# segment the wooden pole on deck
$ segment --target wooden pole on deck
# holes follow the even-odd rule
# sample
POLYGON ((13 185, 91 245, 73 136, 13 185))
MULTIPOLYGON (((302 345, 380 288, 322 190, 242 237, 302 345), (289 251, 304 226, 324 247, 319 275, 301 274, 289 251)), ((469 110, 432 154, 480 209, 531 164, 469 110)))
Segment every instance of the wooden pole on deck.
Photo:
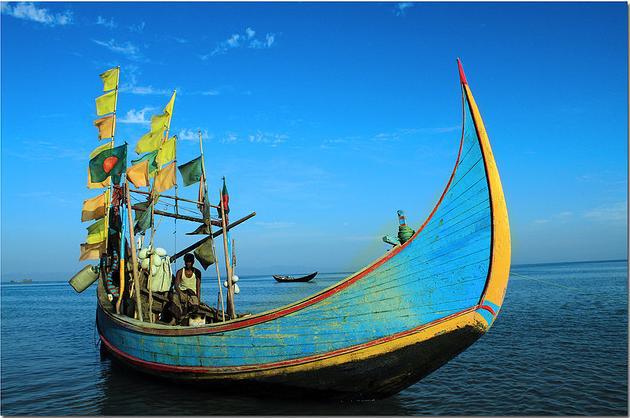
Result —
MULTIPOLYGON (((222 311, 222 321, 225 322, 225 306, 222 289, 220 275, 220 271, 216 257, 216 250, 213 238, 212 240, 212 247, 213 253, 215 257, 215 268, 217 276, 218 285, 219 293, 219 297, 220 307, 222 311)), ((205 196, 203 204, 205 206, 207 200, 207 181, 205 169, 204 155, 203 151, 201 130, 198 131, 199 138, 199 142, 201 158, 202 166, 202 173, 204 184, 204 196, 205 196)), ((212 231, 212 220, 208 218, 208 226, 210 234, 209 234, 211 238, 213 234, 212 231)), ((210 211, 210 208, 207 209, 210 211)))
POLYGON ((227 281, 228 285, 227 302, 228 314, 231 320, 235 318, 234 291, 232 280, 232 273, 230 256, 228 250, 227 227, 226 223, 225 210, 222 197, 220 192, 221 201, 220 206, 222 218, 223 241, 224 245, 225 261, 227 273, 227 281))
POLYGON ((136 310, 139 321, 143 321, 141 305, 141 299, 140 295, 141 291, 139 283, 138 272, 138 263, 136 253, 135 236, 133 220, 131 212, 131 206, 129 188, 129 182, 125 177, 125 195, 127 203, 127 210, 129 230, 130 245, 131 249, 132 271, 135 289, 136 303, 136 310))

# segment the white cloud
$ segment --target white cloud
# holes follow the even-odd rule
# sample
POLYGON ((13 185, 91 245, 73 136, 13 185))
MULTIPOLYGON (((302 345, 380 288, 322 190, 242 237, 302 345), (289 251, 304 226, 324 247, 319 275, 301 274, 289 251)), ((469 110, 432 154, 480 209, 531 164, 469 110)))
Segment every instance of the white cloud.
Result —
POLYGON ((590 210, 585 212, 583 216, 590 220, 602 222, 612 222, 627 221, 627 202, 619 202, 606 206, 601 206, 590 210))
POLYGON ((234 142, 238 140, 238 135, 235 133, 228 132, 226 135, 222 140, 221 142, 225 143, 229 143, 234 142))
POLYGON ((140 110, 132 109, 128 111, 126 115, 118 120, 119 123, 134 124, 149 124, 150 120, 145 117, 147 113, 155 108, 150 107, 146 107, 140 110))
POLYGON ((231 35, 224 41, 218 43, 213 51, 209 54, 203 54, 198 56, 203 60, 207 60, 209 57, 227 53, 230 49, 241 48, 261 49, 270 48, 275 42, 276 33, 266 33, 264 39, 256 39, 256 31, 250 27, 247 27, 243 33, 236 33, 231 35))
POLYGON ((205 129, 202 130, 199 128, 195 129, 181 129, 177 135, 178 139, 185 141, 199 141, 199 131, 201 130, 202 139, 206 140, 214 138, 209 134, 207 130, 205 129))
POLYGON ((127 87, 123 90, 130 93, 140 95, 162 95, 169 96, 173 92, 166 89, 157 89, 149 85, 150 86, 131 86, 127 87))
POLYGON ((67 10, 62 13, 53 14, 47 9, 43 8, 39 8, 32 3, 18 3, 10 4, 2 1, 0 8, 2 14, 6 14, 21 19, 28 20, 50 26, 62 25, 67 25, 72 23, 72 12, 67 10))
POLYGON ((99 25, 112 29, 117 27, 117 25, 111 17, 110 20, 106 20, 108 19, 101 17, 103 16, 98 16, 97 19, 96 24, 99 25))
POLYGON ((117 43, 113 38, 108 41, 93 40, 93 42, 106 48, 113 52, 122 54, 126 56, 131 59, 136 59, 140 58, 139 48, 130 42, 122 43, 117 43))
POLYGON ((275 41, 275 34, 266 34, 265 39, 266 40, 262 41, 255 39, 250 42, 249 47, 249 48, 258 49, 270 48, 274 43, 275 41))
POLYGON ((401 3, 397 3, 394 8, 394 14, 397 16, 405 16, 406 12, 406 9, 413 7, 414 4, 409 2, 403 2, 401 3))
POLYGON ((214 96, 219 95, 219 92, 216 90, 206 90, 208 91, 203 91, 199 94, 206 96, 214 96))
POLYGON ((254 134, 247 135, 248 141, 251 143, 263 143, 271 145, 273 147, 275 147, 282 143, 286 142, 289 137, 285 134, 269 133, 264 133, 259 131, 254 134))
POLYGON ((131 32, 142 33, 146 25, 146 24, 143 20, 141 23, 134 25, 132 25, 128 27, 131 32))
POLYGON ((257 225, 263 228, 268 229, 282 229, 291 227, 295 225, 295 223, 293 222, 279 221, 276 221, 272 222, 255 222, 255 225, 257 225))

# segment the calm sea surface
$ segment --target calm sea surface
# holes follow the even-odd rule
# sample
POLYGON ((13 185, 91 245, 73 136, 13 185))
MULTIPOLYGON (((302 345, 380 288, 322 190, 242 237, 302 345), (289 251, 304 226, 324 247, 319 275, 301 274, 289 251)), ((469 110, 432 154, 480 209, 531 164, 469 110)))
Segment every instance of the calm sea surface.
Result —
MULTIPOLYGON (((372 415, 628 415, 628 275, 626 262, 602 262, 514 266, 503 308, 493 328, 468 350, 417 384, 386 400, 363 402, 313 402, 257 399, 245 393, 236 393, 232 396, 219 396, 209 391, 153 379, 130 371, 100 355, 95 330, 95 286, 78 295, 66 282, 23 285, 3 285, 1 289, 1 415, 283 415, 334 415, 349 414, 372 415)), ((340 274, 320 274, 312 283, 278 284, 269 276, 242 277, 236 301, 238 310, 256 312, 301 298, 328 286, 346 275, 340 274)), ((216 287, 211 279, 204 281, 206 302, 216 300, 216 287)))

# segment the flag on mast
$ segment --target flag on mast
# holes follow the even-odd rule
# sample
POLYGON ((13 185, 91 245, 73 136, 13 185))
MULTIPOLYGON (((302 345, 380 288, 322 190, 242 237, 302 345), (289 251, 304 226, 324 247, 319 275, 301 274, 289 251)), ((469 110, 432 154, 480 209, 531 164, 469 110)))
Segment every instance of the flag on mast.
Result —
POLYGON ((100 140, 108 138, 112 138, 114 134, 115 124, 115 115, 110 115, 95 120, 94 124, 98 130, 98 139, 100 140))
POLYGON ((118 85, 119 75, 119 68, 117 67, 106 71, 99 76, 102 80, 104 85, 103 91, 107 91, 115 89, 118 85))
POLYGON ((122 145, 114 148, 104 150, 99 153, 90 160, 89 165, 91 180, 94 182, 103 182, 107 177, 112 176, 112 179, 115 184, 119 183, 122 172, 124 172, 126 167, 127 144, 122 145))
POLYGON ((115 110, 117 90, 113 90, 100 96, 96 98, 96 103, 97 115, 100 116, 116 111, 115 110))

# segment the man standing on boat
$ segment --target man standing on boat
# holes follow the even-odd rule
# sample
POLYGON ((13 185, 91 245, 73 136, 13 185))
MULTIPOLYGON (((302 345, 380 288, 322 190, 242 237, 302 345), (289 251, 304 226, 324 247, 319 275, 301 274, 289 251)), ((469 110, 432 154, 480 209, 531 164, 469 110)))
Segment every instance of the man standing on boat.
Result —
POLYGON ((199 309, 201 290, 201 271, 194 267, 194 256, 189 253, 184 256, 184 267, 180 269, 176 272, 175 279, 173 284, 172 301, 172 305, 171 310, 177 321, 179 323, 184 316, 190 313, 196 313, 199 309))

